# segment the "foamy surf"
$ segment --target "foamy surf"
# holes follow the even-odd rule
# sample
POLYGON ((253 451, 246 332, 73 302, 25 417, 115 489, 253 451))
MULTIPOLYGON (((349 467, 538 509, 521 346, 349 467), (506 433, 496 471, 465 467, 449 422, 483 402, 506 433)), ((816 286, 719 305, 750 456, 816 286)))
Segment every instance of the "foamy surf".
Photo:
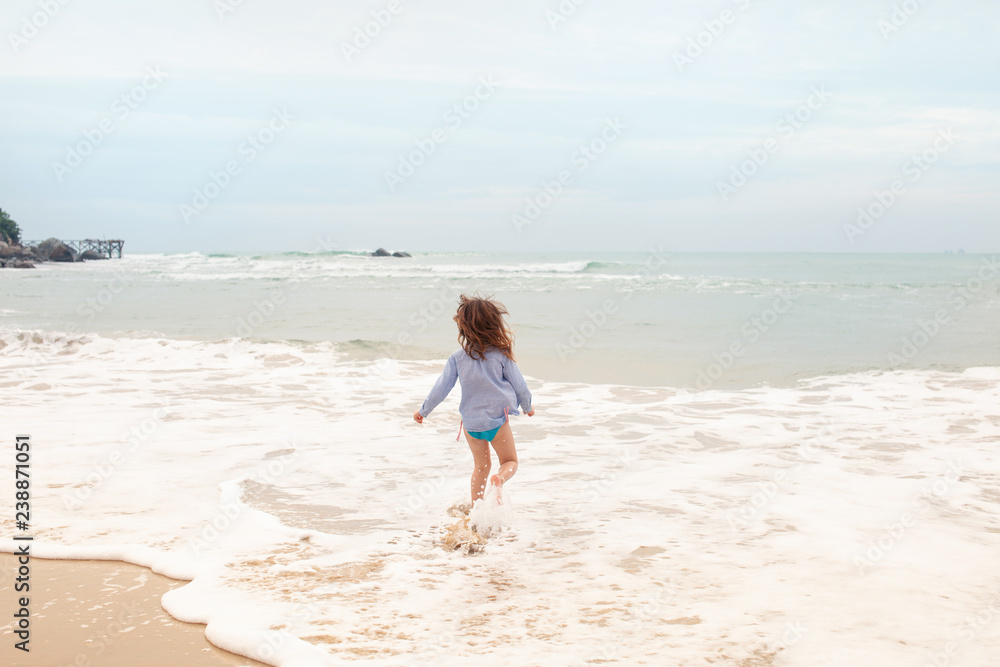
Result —
MULTIPOLYGON (((450 397, 421 427, 408 418, 440 370, 440 362, 361 363, 340 361, 328 347, 232 340, 208 342, 6 331, 0 361, 5 393, 0 422, 38 443, 32 464, 35 553, 41 557, 125 559, 192 582, 164 597, 164 606, 176 618, 208 623, 207 636, 221 647, 275 665, 331 664, 362 659, 373 664, 582 664, 602 662, 744 665, 923 664, 953 643, 967 664, 988 664, 1000 649, 1000 623, 965 624, 1000 605, 994 555, 1000 547, 1000 468, 994 447, 1000 438, 1000 369, 987 367, 962 372, 906 371, 810 378, 794 387, 705 392, 529 381, 539 404, 536 417, 513 419, 521 463, 503 507, 515 514, 494 523, 490 508, 481 525, 509 525, 473 556, 441 546, 456 518, 448 510, 468 498, 469 450, 455 441, 457 396, 450 397)), ((0 529, 13 534, 11 516, 2 517, 0 529)))

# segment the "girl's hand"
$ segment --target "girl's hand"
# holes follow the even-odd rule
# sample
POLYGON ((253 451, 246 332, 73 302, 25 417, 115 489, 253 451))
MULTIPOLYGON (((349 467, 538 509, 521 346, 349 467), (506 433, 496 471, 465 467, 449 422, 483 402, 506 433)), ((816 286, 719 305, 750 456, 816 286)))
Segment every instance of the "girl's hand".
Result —
POLYGON ((533 408, 531 410, 525 413, 528 417, 533 416, 535 412, 533 408))
POLYGON ((422 423, 424 418, 423 417, 418 410, 414 412, 413 419, 418 423, 422 423))

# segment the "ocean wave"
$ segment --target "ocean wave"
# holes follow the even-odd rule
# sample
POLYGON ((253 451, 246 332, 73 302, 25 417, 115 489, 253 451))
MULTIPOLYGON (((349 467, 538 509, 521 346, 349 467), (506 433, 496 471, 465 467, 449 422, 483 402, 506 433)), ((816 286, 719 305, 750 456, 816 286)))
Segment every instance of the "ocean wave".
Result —
POLYGON ((334 257, 369 257, 370 253, 363 251, 335 250, 320 250, 316 251, 289 251, 267 255, 255 255, 252 259, 268 259, 274 257, 321 257, 325 256, 334 257))
POLYGON ((32 330, 0 327, 0 356, 7 359, 22 357, 38 363, 58 364, 60 360, 71 355, 80 358, 131 359, 138 363, 156 362, 165 364, 167 368, 199 359, 207 360, 238 356, 247 360, 267 357, 291 355, 304 362, 308 358, 339 359, 348 355, 338 351, 337 345, 329 341, 311 342, 305 341, 232 338, 204 341, 165 337, 155 332, 134 331, 108 335, 49 330, 32 330))

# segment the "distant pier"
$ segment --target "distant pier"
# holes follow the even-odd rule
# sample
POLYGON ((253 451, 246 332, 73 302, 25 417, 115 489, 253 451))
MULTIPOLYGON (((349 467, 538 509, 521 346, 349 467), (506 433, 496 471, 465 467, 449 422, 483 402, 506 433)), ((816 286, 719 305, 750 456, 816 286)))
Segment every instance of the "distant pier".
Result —
MULTIPOLYGON (((82 240, 64 240, 61 242, 74 250, 78 255, 82 255, 86 251, 90 250, 110 258, 114 257, 121 258, 124 241, 119 239, 115 240, 86 239, 82 240)), ((42 241, 26 241, 21 244, 27 246, 38 246, 42 241)))

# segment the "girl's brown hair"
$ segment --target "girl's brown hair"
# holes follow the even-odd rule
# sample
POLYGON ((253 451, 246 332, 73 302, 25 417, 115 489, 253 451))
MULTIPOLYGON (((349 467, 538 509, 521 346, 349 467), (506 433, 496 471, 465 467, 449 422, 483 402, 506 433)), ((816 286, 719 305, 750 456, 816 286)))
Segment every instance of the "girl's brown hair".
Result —
POLYGON ((504 319, 508 312, 502 304, 492 301, 490 297, 469 296, 461 294, 457 313, 454 318, 459 330, 458 339, 466 353, 474 359, 483 359, 486 349, 491 346, 497 348, 509 359, 514 360, 512 349, 513 343, 513 336, 504 319))

